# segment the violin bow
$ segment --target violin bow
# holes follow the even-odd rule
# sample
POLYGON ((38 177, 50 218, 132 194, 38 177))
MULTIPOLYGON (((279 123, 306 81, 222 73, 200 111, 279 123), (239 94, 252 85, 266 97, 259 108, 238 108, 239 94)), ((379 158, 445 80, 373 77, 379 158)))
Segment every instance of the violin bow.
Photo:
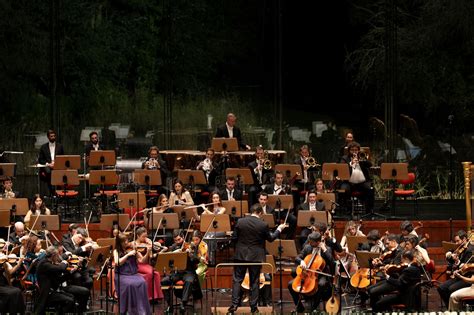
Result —
POLYGON ((28 239, 30 237, 33 231, 33 229, 32 229, 36 224, 40 216, 38 215, 37 215, 31 229, 29 229, 28 239))
POLYGON ((183 243, 181 246, 181 250, 183 250, 184 246, 185 245, 188 234, 194 219, 194 217, 192 217, 188 226, 188 228, 185 235, 183 243))
POLYGON ((9 248, 8 250, 9 244, 9 242, 11 227, 12 226, 11 223, 8 227, 7 237, 7 241, 5 245, 6 245, 6 254, 8 257, 9 248))

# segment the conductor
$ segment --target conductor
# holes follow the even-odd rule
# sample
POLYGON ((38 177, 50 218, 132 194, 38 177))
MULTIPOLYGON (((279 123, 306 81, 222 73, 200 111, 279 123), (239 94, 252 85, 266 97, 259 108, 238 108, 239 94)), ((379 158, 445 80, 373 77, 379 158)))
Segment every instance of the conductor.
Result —
MULTIPOLYGON (((265 240, 271 242, 277 238, 286 226, 283 224, 279 225, 274 233, 270 232, 268 225, 260 217, 263 211, 261 206, 252 207, 252 215, 239 219, 235 227, 233 237, 236 242, 234 262, 239 263, 261 263, 265 261, 265 240)), ((232 304, 227 311, 230 313, 235 313, 240 303, 240 296, 241 284, 243 281, 248 268, 249 273, 250 293, 250 305, 252 314, 258 312, 257 306, 259 290, 259 276, 261 269, 261 265, 253 266, 234 266, 232 296, 232 304)))

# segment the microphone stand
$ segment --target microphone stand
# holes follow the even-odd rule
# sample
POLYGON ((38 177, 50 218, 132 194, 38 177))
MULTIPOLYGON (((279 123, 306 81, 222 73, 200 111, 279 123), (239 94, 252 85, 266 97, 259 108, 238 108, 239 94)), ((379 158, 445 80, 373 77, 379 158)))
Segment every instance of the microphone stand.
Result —
MULTIPOLYGON (((280 234, 279 240, 278 253, 280 269, 279 272, 279 278, 280 282, 279 287, 279 301, 276 303, 280 305, 280 313, 283 314, 283 302, 284 304, 283 297, 283 288, 282 281, 283 281, 282 254, 283 252, 282 239, 280 234)), ((281 221, 281 200, 278 198, 276 202, 275 208, 278 209, 278 222, 280 225, 281 221)))

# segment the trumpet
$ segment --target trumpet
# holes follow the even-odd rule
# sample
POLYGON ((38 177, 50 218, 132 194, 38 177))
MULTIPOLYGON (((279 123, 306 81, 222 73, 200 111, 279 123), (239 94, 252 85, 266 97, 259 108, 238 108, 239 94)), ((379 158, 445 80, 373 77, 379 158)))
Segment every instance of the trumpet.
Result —
POLYGON ((358 157, 359 161, 365 161, 368 159, 368 155, 365 152, 361 151, 363 152, 359 152, 358 157))
POLYGON ((264 169, 266 170, 270 170, 271 169, 273 165, 272 166, 272 161, 268 159, 265 159, 262 164, 264 169))
POLYGON ((11 199, 15 198, 15 194, 14 192, 10 190, 11 191, 5 191, 4 194, 3 193, 1 197, 4 199, 11 199))

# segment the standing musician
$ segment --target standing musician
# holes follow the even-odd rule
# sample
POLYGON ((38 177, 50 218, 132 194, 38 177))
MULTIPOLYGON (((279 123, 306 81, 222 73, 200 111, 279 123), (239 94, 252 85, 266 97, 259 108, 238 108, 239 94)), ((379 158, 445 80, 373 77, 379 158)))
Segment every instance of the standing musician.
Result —
POLYGON ((215 185, 215 181, 217 174, 216 170, 218 169, 218 163, 214 161, 215 153, 214 149, 210 148, 208 148, 206 152, 206 156, 204 160, 200 161, 196 167, 197 170, 202 170, 204 173, 206 177, 208 184, 208 190, 211 191, 214 189, 215 185))
POLYGON ((25 224, 28 224, 32 215, 51 215, 51 211, 45 206, 43 198, 38 194, 35 194, 32 202, 30 208, 26 214, 23 220, 25 224))
POLYGON ((238 143, 238 147, 244 150, 250 150, 251 148, 249 145, 245 144, 242 138, 242 136, 240 128, 235 125, 237 120, 237 117, 232 113, 228 113, 227 115, 226 122, 225 124, 218 126, 215 135, 216 138, 236 138, 238 143))
POLYGON ((370 297, 370 302, 373 312, 384 311, 389 310, 391 305, 403 303, 408 306, 408 310, 413 308, 417 298, 415 293, 413 290, 421 279, 421 271, 413 252, 409 250, 403 252, 402 257, 402 262, 404 263, 404 267, 399 276, 386 274, 384 268, 384 280, 380 281, 374 285, 368 287, 368 293, 370 297), (388 294, 393 292, 398 290, 398 294, 388 294))
POLYGON ((50 128, 47 133, 48 142, 42 145, 40 148, 38 159, 38 163, 47 166, 40 170, 40 177, 43 181, 47 183, 48 189, 50 194, 52 194, 54 190, 51 184, 51 172, 54 167, 54 160, 57 155, 64 155, 64 150, 61 144, 56 142, 56 132, 50 128))
POLYGON ((346 200, 350 200, 351 192, 356 191, 362 193, 361 199, 366 201, 367 209, 367 213, 372 211, 374 204, 374 192, 371 186, 371 179, 369 173, 370 168, 373 164, 367 160, 359 160, 360 144, 356 142, 352 142, 348 144, 348 155, 343 156, 340 160, 340 163, 345 163, 349 165, 350 177, 348 181, 344 181, 341 185, 341 189, 345 190, 345 196, 346 200))
POLYGON ((56 247, 50 246, 46 250, 44 259, 39 262, 37 269, 37 273, 39 292, 37 303, 35 303, 35 314, 45 314, 45 309, 48 305, 53 307, 60 313, 80 312, 81 313, 86 311, 86 307, 90 292, 87 288, 73 285, 61 285, 68 280, 71 273, 74 273, 77 266, 68 271, 68 262, 62 259, 56 247), (77 309, 75 307, 75 302, 79 303, 77 309))
POLYGON ((171 193, 169 199, 169 203, 171 206, 176 205, 181 205, 190 206, 194 205, 194 202, 189 191, 185 189, 183 184, 181 180, 177 179, 174 183, 174 188, 171 193))
POLYGON ((242 191, 239 189, 235 187, 235 178, 232 176, 230 176, 226 178, 226 187, 219 192, 222 201, 223 200, 242 200, 242 191))
MULTIPOLYGON (((318 232, 313 232, 308 237, 307 242, 300 253, 296 258, 296 263, 301 268, 303 273, 307 269, 315 270, 323 272, 327 274, 330 272, 331 266, 334 266, 334 260, 331 251, 322 240, 322 235, 318 232), (307 264, 312 261, 314 262, 311 266, 307 264)), ((310 303, 310 310, 316 310, 322 300, 328 300, 331 295, 331 281, 327 276, 316 273, 314 281, 315 281, 316 292, 312 295, 305 296, 305 300, 310 303)), ((288 282, 288 288, 296 307, 296 312, 304 312, 305 308, 302 302, 302 295, 295 288, 295 282, 299 281, 298 277, 288 282)))
POLYGON ((161 157, 159 153, 159 148, 156 146, 151 146, 148 151, 148 156, 146 160, 142 164, 142 169, 153 170, 158 170, 160 171, 162 187, 161 188, 165 187, 167 177, 171 175, 171 173, 168 168, 167 164, 161 157))
POLYGON ((25 305, 22 294, 21 290, 18 288, 10 285, 9 278, 20 268, 22 264, 23 258, 16 259, 14 268, 8 260, 8 256, 0 252, 0 308, 2 313, 15 314, 23 314, 25 311, 25 305))
MULTIPOLYGON (((174 290, 177 296, 181 294, 180 312, 184 312, 188 301, 191 294, 193 294, 193 299, 196 300, 202 299, 202 294, 197 275, 195 271, 199 260, 191 255, 188 255, 186 270, 179 270, 175 273, 168 276, 163 277, 161 284, 164 286, 168 286, 173 284, 180 280, 184 282, 182 290, 174 290)), ((173 233, 173 240, 174 242, 172 246, 168 248, 168 252, 183 251, 188 251, 189 247, 189 244, 185 242, 184 235, 182 230, 175 230, 173 233)), ((170 311, 172 308, 172 297, 167 289, 164 293, 165 299, 168 303, 170 311)))
MULTIPOLYGON (((62 244, 65 250, 73 255, 79 256, 83 258, 89 258, 93 250, 98 248, 97 244, 91 241, 87 241, 88 237, 87 231, 83 228, 79 227, 74 235, 69 239, 63 239, 62 244)), ((93 285, 93 280, 90 274, 90 271, 85 266, 86 261, 83 259, 83 266, 76 271, 72 275, 72 280, 75 285, 79 285, 91 289, 93 285)))
POLYGON ((13 190, 13 182, 11 177, 7 177, 3 182, 3 186, 0 192, 0 199, 8 199, 19 198, 20 196, 19 192, 13 190))
MULTIPOLYGON (((273 212, 276 219, 282 221, 286 218, 287 214, 288 214, 287 222, 288 224, 287 235, 286 239, 293 239, 296 231, 296 227, 297 219, 295 215, 287 212, 292 209, 283 209, 277 204, 273 212)), ((274 175, 274 179, 273 184, 266 185, 264 192, 270 195, 285 195, 292 189, 288 185, 283 184, 283 175, 280 171, 276 171, 274 175)))
POLYGON ((262 191, 264 186, 270 182, 271 176, 273 172, 271 169, 272 167, 270 160, 266 159, 264 149, 262 145, 257 146, 255 151, 256 159, 248 164, 248 168, 250 169, 253 179, 254 183, 249 189, 249 204, 252 205, 256 203, 258 193, 262 191))
POLYGON ((97 132, 95 131, 93 131, 89 133, 89 137, 90 141, 86 144, 85 149, 86 159, 87 163, 89 162, 90 152, 92 151, 105 150, 105 146, 101 143, 99 143, 99 137, 97 132))
POLYGON ((147 231, 145 227, 141 227, 136 230, 136 234, 137 238, 134 243, 136 250, 142 254, 143 258, 141 261, 138 261, 138 272, 145 280, 147 284, 148 292, 148 296, 149 300, 156 299, 163 299, 163 293, 161 289, 161 281, 159 272, 155 271, 153 267, 154 265, 154 252, 157 252, 161 247, 157 241, 153 244, 152 240, 147 237, 147 231))
MULTIPOLYGON (((474 248, 469 239, 467 233, 463 230, 459 230, 456 234, 454 238, 455 243, 458 245, 458 248, 452 252, 446 253, 446 258, 451 268, 449 268, 453 271, 459 270, 459 268, 468 263, 474 263, 472 256, 474 248)), ((452 293, 461 289, 464 288, 470 287, 471 284, 461 277, 454 276, 456 277, 448 277, 448 280, 439 285, 437 289, 443 301, 447 307, 449 303, 449 298, 452 293)))
MULTIPOLYGON (((273 242, 287 225, 280 224, 274 233, 270 232, 268 225, 260 218, 262 211, 262 207, 253 207, 251 215, 239 219, 234 229, 233 238, 236 243, 235 247, 234 262, 239 263, 261 263, 265 261, 265 241, 273 242)), ((249 266, 244 266, 236 265, 234 268, 232 290, 232 304, 227 311, 234 314, 240 304, 241 294, 241 285, 244 279, 247 269, 249 273, 250 293, 250 305, 252 314, 259 311, 257 307, 259 292, 259 277, 261 269, 261 265, 249 266)))

